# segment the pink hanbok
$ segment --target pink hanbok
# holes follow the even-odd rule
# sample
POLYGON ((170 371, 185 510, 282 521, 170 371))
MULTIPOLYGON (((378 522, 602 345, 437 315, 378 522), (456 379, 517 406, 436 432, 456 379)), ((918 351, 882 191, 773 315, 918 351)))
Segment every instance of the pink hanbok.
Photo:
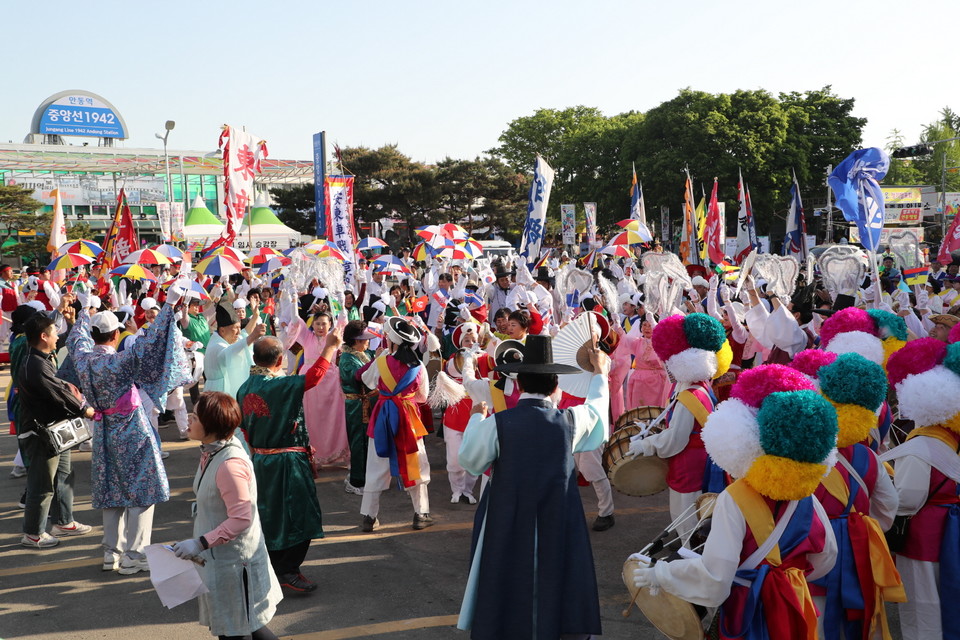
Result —
MULTIPOLYGON (((345 408, 345 399, 338 375, 327 375, 314 387, 307 390, 303 398, 305 421, 311 445, 314 449, 314 458, 318 465, 341 465, 349 463, 350 453, 346 429, 345 408)), ((303 371, 307 370, 319 357, 325 345, 325 338, 318 338, 315 334, 300 317, 296 317, 287 327, 287 334, 284 345, 288 350, 297 342, 303 347, 303 371)))
POLYGON ((672 386, 670 382, 664 365, 657 355, 653 348, 651 340, 640 336, 632 336, 630 342, 633 346, 634 366, 627 385, 627 408, 632 409, 641 406, 649 406, 666 407, 669 400, 672 386))

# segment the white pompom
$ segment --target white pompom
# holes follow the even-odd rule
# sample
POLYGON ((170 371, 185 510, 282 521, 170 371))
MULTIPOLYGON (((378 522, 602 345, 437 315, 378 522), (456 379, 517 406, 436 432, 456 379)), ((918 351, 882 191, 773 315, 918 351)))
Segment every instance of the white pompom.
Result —
POLYGON ((852 353, 858 353, 874 363, 882 365, 885 359, 885 355, 882 343, 879 338, 865 332, 857 331, 851 331, 838 334, 831 339, 826 350, 837 354, 852 353))
POLYGON ((677 381, 686 383, 703 381, 712 379, 718 368, 716 353, 701 349, 689 348, 669 358, 665 363, 668 370, 677 381))
POLYGON ((907 376, 896 388, 901 416, 913 421, 917 427, 929 426, 944 423, 960 413, 960 377, 943 366, 937 366, 925 372, 907 376))
POLYGON ((440 371, 437 376, 428 398, 428 403, 430 407, 435 409, 455 405, 466 396, 464 387, 456 382, 448 375, 444 371, 440 371))
POLYGON ((759 427, 757 421, 757 410, 747 405, 738 399, 732 398, 719 404, 708 418, 701 435, 707 451, 717 465, 735 478, 744 477, 755 459, 764 454, 759 438, 759 427))

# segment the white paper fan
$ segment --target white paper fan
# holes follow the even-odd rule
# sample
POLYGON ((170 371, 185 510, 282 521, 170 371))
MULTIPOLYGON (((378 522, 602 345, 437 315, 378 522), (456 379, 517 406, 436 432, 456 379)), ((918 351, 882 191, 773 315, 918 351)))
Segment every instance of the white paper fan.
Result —
POLYGON ((582 370, 582 373, 558 375, 560 388, 568 394, 581 398, 586 398, 594 372, 589 361, 589 352, 593 345, 596 321, 591 313, 583 313, 559 330, 552 343, 554 362, 576 367, 582 370))

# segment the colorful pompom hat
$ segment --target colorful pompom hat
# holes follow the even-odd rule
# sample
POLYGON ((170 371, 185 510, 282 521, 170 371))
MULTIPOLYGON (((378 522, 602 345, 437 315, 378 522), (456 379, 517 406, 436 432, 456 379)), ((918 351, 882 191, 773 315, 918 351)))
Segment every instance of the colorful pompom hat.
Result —
POLYGON ((913 421, 916 427, 940 425, 960 434, 960 342, 948 344, 933 338, 923 338, 912 341, 891 356, 887 368, 890 381, 896 389, 901 416, 913 421))
POLYGON ((663 320, 654 328, 652 336, 652 345, 659 358, 664 362, 671 375, 679 382, 687 383, 709 380, 721 376, 729 370, 733 355, 722 324, 711 316, 701 313, 694 313, 686 315, 674 315, 663 320))
POLYGON ((886 398, 888 389, 887 375, 881 366, 856 353, 845 353, 837 356, 833 362, 825 365, 818 370, 818 379, 822 395, 833 405, 837 413, 838 426, 837 447, 842 448, 867 440, 871 430, 877 427, 879 410, 886 398))
POLYGON ((807 349, 801 351, 796 354, 791 362, 786 365, 791 368, 796 369, 818 384, 818 373, 821 368, 834 362, 837 357, 836 353, 819 349, 807 349))
POLYGON ((858 353, 875 363, 885 367, 890 355, 903 347, 907 339, 907 330, 905 321, 899 316, 887 311, 874 309, 868 311, 854 307, 848 307, 837 312, 825 320, 820 331, 821 345, 824 349, 836 353, 858 353))
POLYGON ((781 365, 763 365, 741 372, 731 390, 731 398, 721 403, 708 418, 702 437, 707 451, 716 464, 735 478, 742 478, 759 493, 773 500, 798 500, 812 494, 836 461, 837 413, 829 401, 818 393, 812 381, 800 371, 781 365))

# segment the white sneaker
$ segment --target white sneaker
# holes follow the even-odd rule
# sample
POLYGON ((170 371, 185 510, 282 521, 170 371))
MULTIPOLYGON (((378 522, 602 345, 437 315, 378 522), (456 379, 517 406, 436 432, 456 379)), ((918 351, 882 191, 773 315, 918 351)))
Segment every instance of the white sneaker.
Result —
POLYGON ((161 459, 165 459, 169 458, 170 454, 170 452, 168 451, 161 451, 160 454, 161 459))
POLYGON ((111 552, 105 552, 103 561, 102 570, 105 571, 114 571, 118 569, 120 561, 120 556, 111 552))
POLYGON ((72 522, 65 525, 54 525, 51 529, 52 535, 59 537, 84 535, 89 533, 93 530, 91 526, 72 521, 72 522))
POLYGON ((60 542, 60 540, 45 532, 41 532, 40 536, 32 536, 28 534, 23 534, 20 544, 23 546, 38 549, 51 548, 57 546, 60 542))
POLYGON ((469 493, 465 493, 464 496, 467 500, 470 505, 473 505, 477 503, 477 500, 474 495, 473 495, 469 493))
POLYGON ((132 575, 142 571, 149 571, 149 565, 146 558, 138 559, 134 559, 125 556, 120 560, 118 572, 121 575, 132 575))
POLYGON ((15 465, 13 469, 10 474, 10 479, 16 479, 24 477, 27 473, 27 469, 23 466, 15 465))
POLYGON ((354 486, 350 482, 348 477, 344 481, 345 491, 346 493, 358 495, 363 495, 363 488, 354 486))
POLYGON ((453 493, 451 500, 451 504, 456 504, 460 502, 461 494, 459 493, 453 493))

